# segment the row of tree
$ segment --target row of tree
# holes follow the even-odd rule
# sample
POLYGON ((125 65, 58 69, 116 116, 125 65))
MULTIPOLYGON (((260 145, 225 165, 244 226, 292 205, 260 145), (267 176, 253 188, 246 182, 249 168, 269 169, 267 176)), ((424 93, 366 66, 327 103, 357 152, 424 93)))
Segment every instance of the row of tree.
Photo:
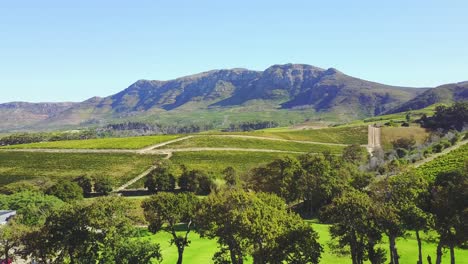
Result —
POLYGON ((322 246, 317 242, 318 234, 296 214, 290 211, 282 199, 273 194, 248 192, 238 189, 229 189, 214 193, 201 200, 191 193, 159 193, 144 201, 143 206, 146 219, 149 223, 149 230, 153 232, 164 231, 172 235, 171 243, 177 247, 178 253, 178 264, 182 263, 184 250, 190 243, 189 234, 194 229, 203 236, 217 240, 221 248, 212 259, 218 264, 231 263, 242 264, 248 256, 253 256, 253 263, 318 263, 322 252, 322 246), (178 233, 177 230, 184 230, 178 233))
POLYGON ((154 260, 162 260, 160 248, 157 243, 135 239, 138 231, 133 225, 132 220, 127 213, 131 209, 128 203, 123 198, 115 197, 102 197, 95 200, 70 203, 66 203, 55 197, 35 192, 24 192, 6 196, 0 196, 0 207, 18 210, 18 215, 8 222, 8 224, 0 228, 0 243, 2 250, 0 254, 0 258, 11 260, 20 257, 26 260, 43 264, 68 263, 72 264, 85 263, 112 263, 119 264, 142 263, 150 263, 154 260))
POLYGON ((96 131, 92 130, 80 130, 82 131, 64 132, 53 132, 47 133, 49 132, 31 133, 16 133, 0 138, 0 146, 4 146, 11 145, 32 143, 41 142, 51 141, 74 140, 92 139, 97 137, 96 131))
POLYGON ((228 128, 227 128, 222 131, 227 132, 240 132, 256 130, 270 128, 278 127, 279 125, 280 124, 274 121, 246 121, 248 122, 235 123, 231 123, 228 128))

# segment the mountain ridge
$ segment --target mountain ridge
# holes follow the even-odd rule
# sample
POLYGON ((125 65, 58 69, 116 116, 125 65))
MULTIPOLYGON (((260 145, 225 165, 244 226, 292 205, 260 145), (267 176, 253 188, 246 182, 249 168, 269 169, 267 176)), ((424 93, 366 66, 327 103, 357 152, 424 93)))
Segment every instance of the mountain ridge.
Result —
POLYGON ((161 116, 173 113, 194 113, 198 111, 223 111, 234 108, 249 112, 253 105, 258 112, 264 109, 275 111, 295 111, 299 109, 308 109, 312 118, 316 114, 327 114, 346 120, 373 116, 388 112, 430 90, 429 88, 416 88, 386 85, 361 79, 347 75, 334 68, 325 69, 305 64, 275 64, 262 71, 257 71, 241 68, 211 70, 166 81, 140 79, 116 94, 104 97, 93 97, 78 103, 46 103, 40 106, 47 108, 48 104, 51 110, 34 120, 35 103, 25 103, 23 109, 18 104, 17 111, 6 111, 6 105, 13 103, 0 104, 0 119, 8 115, 15 120, 16 126, 10 123, 0 124, 0 130, 7 130, 13 128, 27 128, 32 126, 40 128, 55 127, 75 127, 111 123, 120 120, 129 120, 147 117, 155 121, 161 116), (30 118, 21 120, 22 112, 30 113, 30 118))

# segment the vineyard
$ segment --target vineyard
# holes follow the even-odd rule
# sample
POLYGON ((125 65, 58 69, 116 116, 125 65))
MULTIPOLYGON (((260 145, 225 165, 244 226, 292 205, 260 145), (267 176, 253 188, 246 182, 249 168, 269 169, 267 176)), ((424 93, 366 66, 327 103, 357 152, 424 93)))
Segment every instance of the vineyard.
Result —
POLYGON ((448 153, 448 154, 438 157, 431 161, 424 164, 416 169, 416 170, 424 175, 430 179, 435 179, 436 175, 442 172, 452 171, 451 170, 463 168, 468 160, 468 143, 459 148, 448 153))

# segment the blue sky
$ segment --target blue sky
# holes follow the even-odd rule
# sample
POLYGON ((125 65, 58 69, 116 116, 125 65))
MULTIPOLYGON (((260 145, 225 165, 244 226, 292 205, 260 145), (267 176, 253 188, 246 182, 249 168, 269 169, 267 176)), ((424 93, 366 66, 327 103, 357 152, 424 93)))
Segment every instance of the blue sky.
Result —
POLYGON ((334 67, 350 75, 387 84, 423 87, 468 80, 468 1, 395 0, 391 1, 335 1, 300 1, 296 0, 270 1, 171 0, 163 1, 106 1, 102 0, 58 1, 16 1, 1 1, 0 10, 0 102, 17 101, 79 101, 94 96, 106 96, 122 90, 138 79, 152 79, 165 80, 212 69, 242 67, 261 71, 272 64, 293 63, 305 63, 325 68, 334 67))

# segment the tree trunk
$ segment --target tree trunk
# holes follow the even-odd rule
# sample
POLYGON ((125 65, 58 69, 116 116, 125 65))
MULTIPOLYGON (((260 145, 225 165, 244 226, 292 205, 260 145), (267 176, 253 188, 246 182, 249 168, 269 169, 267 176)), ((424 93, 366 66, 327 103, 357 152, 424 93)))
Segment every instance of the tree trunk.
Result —
POLYGON ((451 264, 455 264, 455 257, 454 246, 452 245, 450 245, 450 254, 451 264))
POLYGON ((183 256, 184 248, 178 247, 178 257, 177 264, 182 264, 183 256))
POLYGON ((243 258, 241 250, 240 250, 236 244, 237 243, 229 242, 228 244, 228 248, 230 253, 231 263, 234 264, 243 264, 243 258))
POLYGON ((7 261, 8 263, 9 255, 9 248, 6 244, 5 246, 4 249, 5 253, 4 251, 5 258, 7 261))
POLYGON ((390 263, 393 264, 399 264, 399 256, 397 252, 396 243, 396 238, 393 236, 389 236, 390 246, 390 257, 391 255, 390 263))
POLYGON ((422 259, 422 246, 421 239, 419 234, 419 230, 416 230, 416 235, 418 246, 418 264, 423 264, 422 259))
POLYGON ((442 254, 442 243, 440 240, 437 246, 436 254, 437 256, 436 260, 436 264, 441 264, 442 254))
POLYGON ((427 257, 428 264, 432 264, 432 260, 429 254, 427 257))

